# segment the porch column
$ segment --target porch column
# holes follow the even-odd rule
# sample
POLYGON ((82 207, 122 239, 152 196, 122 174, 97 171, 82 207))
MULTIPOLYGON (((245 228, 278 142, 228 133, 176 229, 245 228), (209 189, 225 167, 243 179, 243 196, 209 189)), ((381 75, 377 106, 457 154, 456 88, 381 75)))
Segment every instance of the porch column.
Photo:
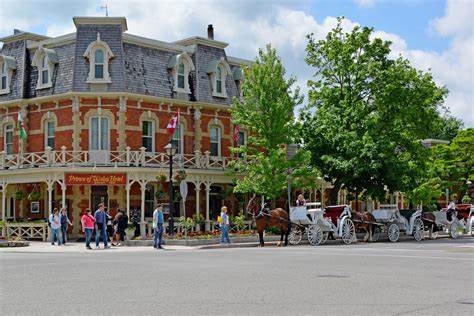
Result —
POLYGON ((403 209, 404 203, 404 196, 405 195, 401 194, 401 203, 403 209))
POLYGON ((395 203, 397 206, 398 209, 399 207, 399 192, 395 192, 395 203))
MULTIPOLYGON (((54 184, 55 182, 51 180, 47 180, 47 184, 48 196, 48 203, 47 207, 48 211, 48 220, 49 222, 49 217, 52 212, 52 207, 51 209, 52 201, 52 193, 54 186, 54 184)), ((51 241, 51 231, 52 230, 48 229, 48 235, 47 240, 50 241, 51 241)))
POLYGON ((62 185, 61 184, 62 196, 62 205, 65 209, 66 207, 66 191, 67 187, 64 183, 64 181, 62 185))
POLYGON ((193 183, 195 184, 196 206, 195 205, 196 211, 195 209, 196 215, 200 214, 200 192, 201 188, 200 187, 201 183, 197 182, 193 183))
POLYGON ((125 189, 126 191, 126 213, 129 220, 130 220, 130 184, 127 184, 125 189))
MULTIPOLYGON (((3 183, 2 188, 2 215, 1 213, 3 223, 5 223, 6 211, 6 190, 7 184, 3 183)), ((3 228, 2 231, 2 237, 6 237, 6 228, 3 228)))
POLYGON ((205 229, 206 231, 210 231, 211 229, 211 227, 209 215, 209 210, 210 204, 209 195, 212 183, 209 181, 207 181, 203 184, 205 184, 206 196, 206 214, 205 225, 205 229))
POLYGON ((145 238, 146 236, 146 231, 145 212, 145 193, 146 189, 147 181, 143 180, 140 182, 141 190, 141 208, 140 227, 140 234, 142 238, 145 238))

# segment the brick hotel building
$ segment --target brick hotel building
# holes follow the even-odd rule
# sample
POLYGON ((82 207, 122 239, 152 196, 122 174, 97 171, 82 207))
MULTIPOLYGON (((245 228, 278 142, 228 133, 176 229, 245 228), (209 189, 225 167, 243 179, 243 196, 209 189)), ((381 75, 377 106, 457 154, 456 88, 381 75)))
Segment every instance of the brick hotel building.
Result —
MULTIPOLYGON (((142 223, 151 216, 155 201, 167 202, 167 184, 163 185, 156 179, 159 174, 168 175, 169 159, 164 148, 171 141, 166 129, 169 119, 179 111, 180 117, 179 124, 171 138, 178 149, 173 161, 175 170, 185 170, 189 187, 186 209, 188 217, 199 212, 208 221, 215 219, 222 204, 227 204, 234 213, 238 211, 238 202, 228 188, 233 179, 226 170, 227 163, 237 157, 228 148, 235 146, 229 110, 234 97, 239 97, 242 77, 241 65, 248 65, 250 61, 228 56, 225 50, 228 44, 214 39, 212 26, 208 26, 208 38, 193 37, 170 43, 128 34, 126 19, 121 17, 74 17, 76 32, 53 38, 17 30, 12 35, 0 39, 3 44, 0 55, 0 182, 2 219, 42 219, 48 215, 52 207, 66 205, 73 224, 72 233, 79 234, 79 217, 86 208, 95 208, 99 202, 104 202, 114 215, 117 208, 140 210, 142 223), (19 111, 27 134, 27 139, 20 139, 17 126, 19 111), (28 199, 31 192, 35 192, 36 198, 28 199)), ((238 142, 246 142, 246 130, 242 128, 238 142)), ((183 215, 182 207, 175 203, 175 216, 183 215)))

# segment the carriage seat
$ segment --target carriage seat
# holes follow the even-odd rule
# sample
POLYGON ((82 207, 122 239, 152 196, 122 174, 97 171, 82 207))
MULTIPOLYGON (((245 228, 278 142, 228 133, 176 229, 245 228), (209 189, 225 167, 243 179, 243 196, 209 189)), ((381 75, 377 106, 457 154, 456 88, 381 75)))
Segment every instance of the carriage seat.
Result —
POLYGON ((411 217, 417 210, 418 209, 400 209, 399 211, 401 215, 407 219, 409 221, 411 217))
POLYGON ((324 209, 324 213, 325 217, 329 217, 334 225, 337 225, 337 221, 346 207, 346 205, 336 205, 334 206, 328 206, 324 209))
POLYGON ((468 220, 471 208, 471 205, 469 204, 457 204, 455 208, 460 216, 457 217, 460 219, 461 215, 463 219, 467 221, 468 220))

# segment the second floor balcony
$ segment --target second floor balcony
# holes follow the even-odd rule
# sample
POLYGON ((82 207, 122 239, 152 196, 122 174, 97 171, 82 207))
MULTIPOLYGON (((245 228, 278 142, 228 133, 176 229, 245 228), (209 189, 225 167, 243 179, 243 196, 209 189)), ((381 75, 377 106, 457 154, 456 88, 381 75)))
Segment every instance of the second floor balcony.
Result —
MULTIPOLYGON (((12 154, 8 154, 4 151, 0 153, 0 170, 9 170, 35 168, 62 167, 134 167, 169 168, 169 156, 165 153, 157 153, 147 152, 143 146, 139 151, 134 151, 127 147, 125 151, 92 150, 88 151, 77 151, 69 150, 64 146, 59 150, 53 150, 48 147, 45 151, 39 152, 12 154)), ((214 157, 207 151, 203 153, 196 151, 193 155, 185 154, 177 154, 173 156, 173 166, 177 168, 192 169, 227 170, 230 162, 237 159, 232 157, 214 157)))

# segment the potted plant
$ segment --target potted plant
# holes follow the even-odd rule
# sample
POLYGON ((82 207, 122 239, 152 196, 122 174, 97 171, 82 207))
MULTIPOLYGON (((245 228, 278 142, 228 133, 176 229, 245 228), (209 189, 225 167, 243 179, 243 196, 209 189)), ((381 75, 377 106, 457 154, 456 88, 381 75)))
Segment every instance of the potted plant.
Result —
POLYGON ((181 183, 181 181, 185 180, 187 176, 185 170, 180 170, 178 171, 177 172, 177 173, 175 177, 175 180, 177 183, 181 183))
POLYGON ((39 200, 40 196, 41 196, 40 192, 34 191, 32 191, 28 196, 28 200, 31 201, 35 201, 39 200))
POLYGON ((471 203, 471 199, 470 196, 466 195, 464 195, 462 199, 462 203, 465 204, 469 204, 471 203))
POLYGON ((15 194, 15 199, 18 200, 22 200, 24 196, 24 193, 21 191, 16 191, 15 194))
POLYGON ((133 240, 135 234, 135 230, 136 230, 135 224, 131 223, 127 226, 126 234, 127 240, 133 240))
POLYGON ((192 217, 195 224, 195 231, 199 231, 201 230, 201 226, 204 222, 204 218, 203 215, 199 214, 194 214, 192 217))

